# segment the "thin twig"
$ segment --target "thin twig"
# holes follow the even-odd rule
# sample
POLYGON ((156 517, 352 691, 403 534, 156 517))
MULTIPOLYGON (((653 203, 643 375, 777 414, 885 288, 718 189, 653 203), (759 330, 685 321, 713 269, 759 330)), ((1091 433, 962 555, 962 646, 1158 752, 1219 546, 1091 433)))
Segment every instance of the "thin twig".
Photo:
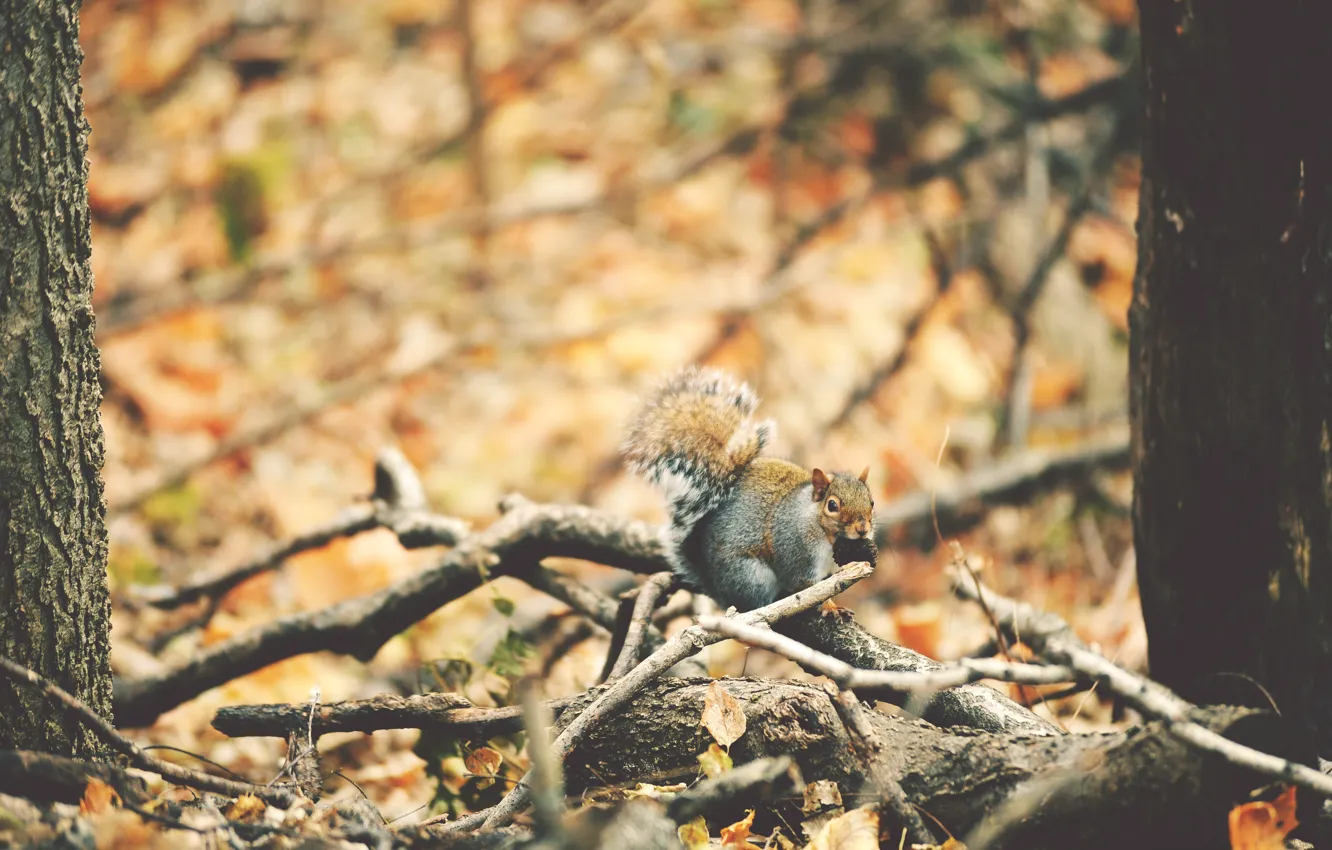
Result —
POLYGON ((115 751, 129 758, 134 766, 160 775, 177 784, 234 797, 251 793, 267 802, 285 808, 295 802, 296 796, 286 791, 269 789, 253 783, 224 779, 167 762, 148 753, 115 730, 109 723, 80 700, 36 672, 0 655, 0 668, 11 680, 28 683, 63 705, 96 732, 98 736, 115 751))
POLYGON ((900 784, 884 764, 883 744, 869 720, 866 707, 858 700, 853 691, 846 689, 830 694, 834 706, 843 722, 848 734, 878 793, 880 804, 888 809, 905 829, 914 844, 933 846, 938 843, 937 838, 908 800, 900 784))
POLYGON ((648 629, 651 625, 651 616, 661 596, 674 580, 674 575, 670 572, 661 572, 651 576, 639 588, 634 604, 628 630, 621 650, 606 681, 612 681, 623 676, 638 665, 648 629))
POLYGON ((843 690, 863 688, 884 688, 903 693, 931 693, 986 679, 1014 683, 1047 685, 1071 682, 1081 678, 1075 671, 1063 667, 977 658, 965 658, 934 670, 919 672, 903 672, 859 669, 768 628, 749 625, 727 617, 707 616, 699 618, 699 626, 708 631, 774 652, 829 677, 843 690))
MULTIPOLYGON (((407 460, 396 448, 385 448, 380 452, 375 464, 375 488, 371 505, 352 508, 330 523, 303 534, 236 568, 214 576, 203 578, 179 588, 142 588, 135 592, 138 599, 156 608, 168 610, 203 599, 214 602, 244 581, 281 566, 288 557, 326 545, 333 540, 381 527, 394 531, 405 548, 454 545, 469 532, 469 526, 461 520, 428 513, 420 478, 407 460)), ((191 625, 205 625, 216 606, 210 606, 191 625)))
POLYGON ((917 537, 933 536, 930 526, 932 517, 937 516, 942 533, 954 530, 977 516, 982 508, 1025 500, 1033 491, 1046 490, 1099 469, 1125 468, 1129 461, 1129 438, 1126 430, 1109 432, 1068 448, 1030 448, 971 470, 936 488, 915 491, 878 507, 875 512, 875 525, 879 531, 881 547, 887 543, 891 533, 906 533, 917 537))
POLYGON ((925 228, 924 237, 929 249, 937 283, 933 294, 912 316, 903 330, 903 339, 895 353, 871 372, 869 376, 850 393, 839 410, 817 430, 821 436, 844 426, 858 408, 875 397, 886 383, 901 371, 907 362, 916 341, 926 325, 926 319, 948 290, 953 280, 952 265, 944 253, 937 234, 931 229, 925 228))
POLYGON ((1014 331, 1015 343, 1000 434, 1007 445, 1018 448, 1025 447, 1030 418, 1031 386, 1032 378, 1028 351, 1031 335, 1032 312, 1041 295, 1056 264, 1064 255, 1074 230, 1083 217, 1092 210, 1097 187, 1111 165, 1120 135, 1120 122, 1116 122, 1115 127, 1096 153, 1083 175, 1078 189, 1065 212, 1059 228, 1050 240, 1009 309, 1014 331))
POLYGON ((439 565, 407 577, 375 593, 341 602, 320 610, 289 615, 205 648, 178 666, 152 676, 116 683, 115 712, 121 722, 131 726, 149 724, 162 712, 211 688, 280 660, 309 652, 327 651, 369 660, 390 638, 452 600, 480 586, 488 578, 526 569, 542 556, 583 558, 641 573, 659 572, 662 563, 658 528, 645 523, 619 521, 585 507, 527 504, 510 511, 485 530, 472 534, 447 554, 439 565))
MULTIPOLYGON (((678 662, 723 639, 720 635, 693 625, 674 637, 625 676, 615 681, 564 730, 552 745, 555 756, 561 763, 592 728, 620 708, 646 685, 678 662)), ((872 568, 867 562, 849 565, 834 575, 804 590, 759 609, 735 616, 739 621, 752 624, 767 623, 807 610, 838 594, 872 572, 872 568)), ((486 828, 502 826, 526 806, 530 799, 530 773, 495 807, 485 821, 486 828)))
POLYGON ((534 812, 537 834, 560 845, 563 837, 564 791, 562 761, 556 758, 552 748, 549 731, 554 722, 551 712, 540 699, 535 684, 529 681, 523 691, 521 701, 525 729, 527 733, 527 746, 531 767, 534 812))
POLYGON ((488 260, 490 236, 489 211, 492 205, 492 190, 486 153, 485 129, 489 110, 482 84, 476 46, 475 0, 460 0, 457 11, 458 25, 462 40, 462 65, 468 104, 468 114, 464 132, 466 143, 473 198, 484 213, 472 233, 475 262, 476 284, 484 286, 489 278, 489 264, 488 260))
POLYGON ((1332 778, 1313 768, 1239 744, 1192 721, 1188 715, 1197 708, 1163 686, 1120 668, 1086 646, 1063 620, 1052 613, 1038 611, 1028 604, 1002 596, 983 585, 974 586, 953 574, 953 592, 962 598, 978 602, 982 597, 1010 632, 1020 631, 1024 642, 1042 657, 1102 684, 1146 717, 1160 720, 1171 733, 1198 748, 1215 754, 1234 764, 1332 798, 1332 778))

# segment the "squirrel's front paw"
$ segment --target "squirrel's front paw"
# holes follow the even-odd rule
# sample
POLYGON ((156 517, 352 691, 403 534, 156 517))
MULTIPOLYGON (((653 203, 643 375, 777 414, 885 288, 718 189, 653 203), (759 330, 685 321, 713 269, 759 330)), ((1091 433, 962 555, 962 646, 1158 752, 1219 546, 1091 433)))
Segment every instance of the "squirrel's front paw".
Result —
POLYGON ((820 607, 821 616, 826 617, 838 617, 846 620, 850 620, 854 618, 854 612, 850 609, 838 605, 830 599, 823 602, 820 607))

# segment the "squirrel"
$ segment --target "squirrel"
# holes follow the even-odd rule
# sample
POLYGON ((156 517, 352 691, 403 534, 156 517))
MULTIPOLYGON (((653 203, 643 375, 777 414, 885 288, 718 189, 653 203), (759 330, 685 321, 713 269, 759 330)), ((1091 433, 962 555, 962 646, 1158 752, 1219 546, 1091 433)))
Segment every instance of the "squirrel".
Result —
POLYGON ((766 605, 831 575, 842 554, 855 553, 849 560, 874 560, 872 495, 867 483, 868 467, 859 475, 806 469, 789 461, 761 456, 776 430, 772 421, 752 418, 759 400, 751 388, 719 371, 690 367, 671 376, 649 396, 630 425, 623 449, 628 467, 661 490, 669 504, 670 520, 664 539, 671 567, 681 582, 714 598, 719 603, 745 611, 766 605))

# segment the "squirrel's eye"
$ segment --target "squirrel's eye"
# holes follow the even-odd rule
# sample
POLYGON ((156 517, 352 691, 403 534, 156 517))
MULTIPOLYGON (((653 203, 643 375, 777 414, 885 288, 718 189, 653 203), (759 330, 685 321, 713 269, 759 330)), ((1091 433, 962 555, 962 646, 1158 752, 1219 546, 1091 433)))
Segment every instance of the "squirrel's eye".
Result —
POLYGON ((826 504, 826 508, 829 513, 837 513, 839 509, 838 501, 834 498, 830 498, 826 504))
POLYGON ((871 500, 869 505, 871 509, 873 509, 875 505, 874 501, 872 500, 871 500))

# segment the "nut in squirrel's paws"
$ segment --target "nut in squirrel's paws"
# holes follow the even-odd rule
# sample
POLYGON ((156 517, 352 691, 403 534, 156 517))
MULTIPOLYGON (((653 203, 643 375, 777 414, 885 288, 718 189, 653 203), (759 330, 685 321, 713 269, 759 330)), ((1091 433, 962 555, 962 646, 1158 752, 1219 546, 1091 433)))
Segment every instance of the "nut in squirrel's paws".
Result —
POLYGON ((839 566, 845 566, 851 563, 866 561, 873 566, 877 566, 877 549, 873 537, 868 537, 853 539, 838 536, 833 543, 833 550, 834 562, 839 566))
POLYGON ((849 620, 854 618, 854 612, 850 609, 838 605, 830 599, 823 602, 820 607, 820 614, 824 617, 837 617, 842 619, 849 620))

